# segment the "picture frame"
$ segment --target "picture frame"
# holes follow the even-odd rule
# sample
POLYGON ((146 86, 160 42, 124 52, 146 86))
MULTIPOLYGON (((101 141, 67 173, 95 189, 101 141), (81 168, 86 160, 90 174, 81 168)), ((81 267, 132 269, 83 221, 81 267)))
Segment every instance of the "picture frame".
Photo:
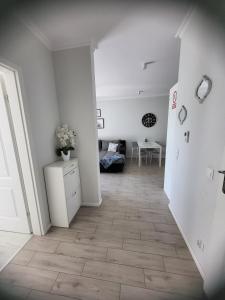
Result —
POLYGON ((101 117, 101 109, 96 109, 96 114, 97 118, 101 117))
POLYGON ((98 118, 97 121, 97 129, 104 129, 104 118, 98 118))

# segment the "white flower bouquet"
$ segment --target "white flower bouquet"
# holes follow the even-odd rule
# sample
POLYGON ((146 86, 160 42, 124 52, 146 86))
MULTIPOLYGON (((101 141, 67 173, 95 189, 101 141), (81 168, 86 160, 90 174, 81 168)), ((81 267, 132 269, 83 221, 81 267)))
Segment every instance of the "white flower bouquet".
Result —
POLYGON ((61 156, 61 150, 66 156, 68 153, 68 151, 76 149, 75 148, 75 137, 76 135, 74 130, 70 129, 69 128, 67 124, 63 124, 62 126, 57 128, 56 131, 56 143, 57 141, 56 150, 56 154, 59 156, 61 156))

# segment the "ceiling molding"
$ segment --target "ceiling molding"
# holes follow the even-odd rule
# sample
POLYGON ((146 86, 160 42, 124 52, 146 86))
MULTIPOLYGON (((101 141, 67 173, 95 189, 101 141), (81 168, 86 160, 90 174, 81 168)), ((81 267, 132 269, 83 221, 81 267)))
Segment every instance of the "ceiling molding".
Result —
POLYGON ((191 18, 193 14, 196 9, 196 5, 192 5, 189 9, 187 13, 181 23, 175 35, 175 38, 179 38, 181 39, 187 28, 190 22, 191 18))
POLYGON ((43 44, 50 50, 52 50, 52 45, 50 41, 40 30, 35 24, 26 17, 19 15, 17 15, 17 17, 21 23, 27 27, 36 38, 40 40, 42 44, 43 44))
POLYGON ((94 52, 95 49, 97 49, 97 44, 94 40, 82 42, 83 43, 75 43, 69 44, 62 46, 53 46, 52 42, 48 39, 44 33, 30 20, 27 17, 23 16, 17 14, 17 17, 22 24, 38 39, 39 39, 41 43, 45 45, 50 51, 56 51, 65 50, 69 49, 82 47, 86 46, 90 46, 94 52))
POLYGON ((169 95, 169 93, 163 93, 161 94, 152 95, 144 96, 133 96, 127 97, 129 96, 123 97, 96 97, 96 101, 98 102, 105 101, 114 101, 131 100, 135 100, 139 99, 142 100, 155 98, 162 97, 168 97, 169 95))
POLYGON ((76 43, 68 44, 63 46, 57 47, 58 46, 52 47, 52 49, 51 50, 55 52, 58 51, 66 50, 70 49, 83 47, 87 46, 92 47, 95 49, 96 48, 93 43, 92 41, 87 41, 85 42, 80 43, 76 43))

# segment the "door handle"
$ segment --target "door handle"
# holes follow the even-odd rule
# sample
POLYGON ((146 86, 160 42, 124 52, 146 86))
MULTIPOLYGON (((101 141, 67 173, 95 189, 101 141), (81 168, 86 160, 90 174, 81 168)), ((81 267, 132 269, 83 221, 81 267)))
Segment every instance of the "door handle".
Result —
POLYGON ((223 171, 218 171, 218 173, 225 175, 225 170, 223 171))
POLYGON ((217 172, 223 175, 224 175, 223 185, 222 190, 222 191, 225 195, 225 170, 223 171, 219 171, 217 172))

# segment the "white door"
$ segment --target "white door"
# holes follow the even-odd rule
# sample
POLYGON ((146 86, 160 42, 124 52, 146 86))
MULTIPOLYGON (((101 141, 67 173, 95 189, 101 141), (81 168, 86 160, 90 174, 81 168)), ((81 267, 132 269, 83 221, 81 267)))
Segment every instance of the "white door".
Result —
POLYGON ((213 290, 216 286, 221 284, 225 285, 225 185, 224 181, 225 171, 225 149, 224 154, 221 163, 218 175, 218 185, 217 196, 215 200, 216 202, 216 206, 213 220, 212 225, 212 230, 210 235, 210 239, 208 257, 208 280, 206 283, 206 288, 209 290, 213 290), (222 171, 222 173, 219 172, 222 171))
POLYGON ((26 233, 30 233, 30 229, 25 202, 20 171, 16 145, 15 144, 14 133, 11 118, 11 116, 5 89, 4 78, 0 75, 0 230, 17 232, 26 233))

